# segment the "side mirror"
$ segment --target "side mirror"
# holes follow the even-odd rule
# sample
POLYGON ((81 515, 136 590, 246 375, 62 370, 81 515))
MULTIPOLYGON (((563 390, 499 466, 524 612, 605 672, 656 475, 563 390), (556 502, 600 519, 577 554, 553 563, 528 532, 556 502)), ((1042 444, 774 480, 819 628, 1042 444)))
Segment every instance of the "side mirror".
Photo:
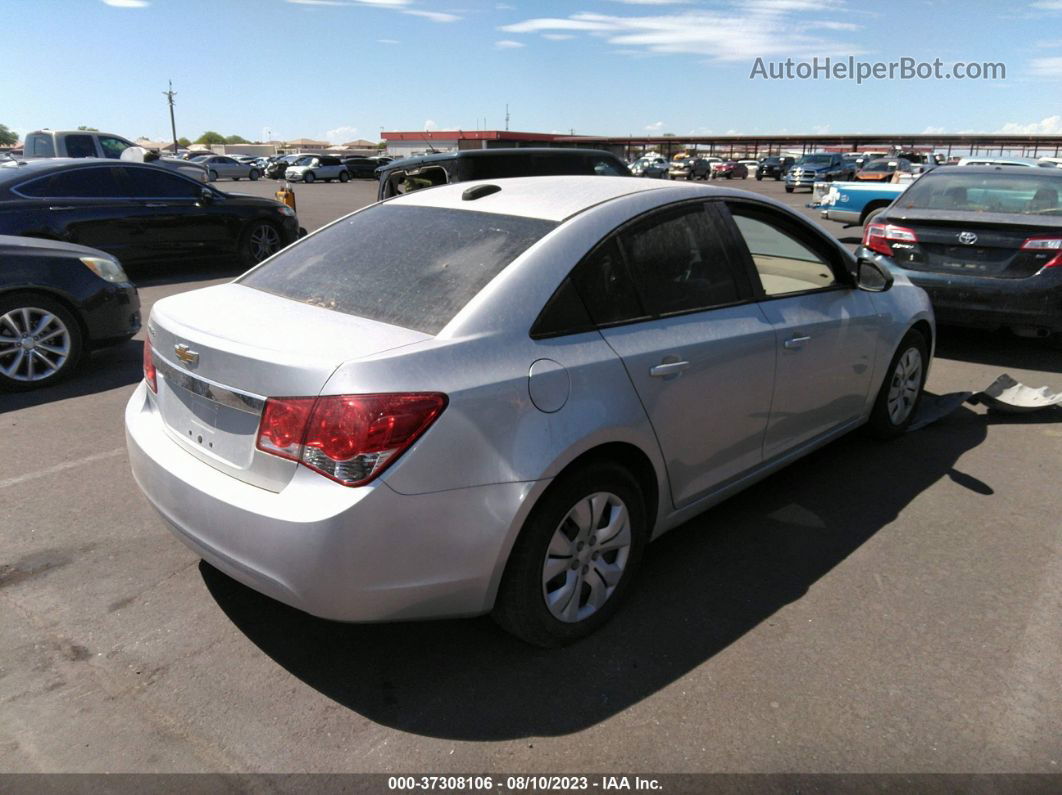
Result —
POLYGON ((203 187, 200 193, 200 202, 204 204, 212 204, 215 197, 213 191, 208 188, 203 187))
POLYGON ((856 270, 856 281, 859 289, 870 292, 884 292, 891 288, 895 279, 888 269, 869 259, 861 258, 857 261, 856 270))

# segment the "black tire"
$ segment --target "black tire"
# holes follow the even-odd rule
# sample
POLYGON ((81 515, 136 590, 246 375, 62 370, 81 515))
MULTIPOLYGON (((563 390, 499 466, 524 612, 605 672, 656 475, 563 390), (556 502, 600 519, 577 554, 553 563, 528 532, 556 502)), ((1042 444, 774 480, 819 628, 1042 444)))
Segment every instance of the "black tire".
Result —
POLYGON ((777 175, 774 177, 775 181, 781 181, 782 177, 779 175, 777 175))
POLYGON ((885 440, 897 437, 905 433, 916 414, 922 396, 928 368, 928 344, 922 333, 912 328, 902 339, 890 363, 879 391, 867 425, 868 431, 875 437, 885 440), (895 421, 889 411, 889 397, 890 391, 900 378, 899 365, 909 351, 916 351, 920 359, 920 376, 916 393, 901 422, 895 421))
POLYGON ((886 207, 880 207, 871 211, 864 216, 862 223, 863 226, 873 221, 873 219, 885 212, 886 207))
POLYGON ((259 173, 256 169, 252 169, 249 173, 248 178, 252 181, 257 181, 259 178, 259 173))
POLYGON ((218 177, 217 172, 212 169, 208 171, 208 180, 212 182, 217 181, 218 177))
MULTIPOLYGON (((500 586, 492 616, 503 628, 530 644, 545 647, 555 647, 573 642, 599 629, 617 610, 635 575, 649 535, 642 492, 630 472, 616 464, 603 461, 590 464, 556 482, 543 496, 530 514, 512 551, 500 586), (627 559, 615 588, 598 609, 582 620, 567 622, 555 617, 547 606, 544 593, 543 568, 551 542, 572 508, 588 497, 599 492, 607 492, 618 497, 627 507, 631 540, 627 559)), ((584 584, 590 589, 589 578, 599 576, 594 568, 585 584, 580 578, 580 590, 584 584)))
POLYGON ((792 193, 794 192, 794 188, 792 186, 786 185, 785 188, 785 192, 788 193, 792 193))
POLYGON ((350 178, 349 172, 341 172, 339 176, 339 181, 342 183, 346 183, 350 178))
MULTIPOLYGON (((58 301, 44 294, 32 292, 17 292, 0 296, 0 318, 11 311, 23 308, 51 313, 66 333, 66 353, 61 362, 50 352, 45 353, 57 366, 52 374, 34 381, 23 380, 0 372, 0 389, 11 391, 24 391, 49 386, 66 378, 75 370, 85 350, 84 336, 79 323, 74 314, 58 301)), ((7 369, 13 365, 19 349, 10 343, 11 329, 3 323, 0 327, 0 340, 10 339, 9 344, 0 344, 0 365, 7 369)), ((27 361, 15 370, 15 374, 25 378, 29 377, 27 361)), ((44 333, 50 333, 59 327, 51 323, 44 333)))
POLYGON ((248 224, 241 235, 239 247, 239 255, 240 263, 243 267, 248 269, 256 265, 276 251, 283 247, 283 239, 279 229, 267 221, 256 220, 248 224), (274 242, 265 246, 262 236, 274 242))
POLYGON ((762 175, 757 174, 755 178, 756 178, 757 181, 762 181, 763 178, 762 175))
POLYGON ((313 172, 306 172, 303 177, 303 181, 308 184, 315 182, 315 176, 313 172))

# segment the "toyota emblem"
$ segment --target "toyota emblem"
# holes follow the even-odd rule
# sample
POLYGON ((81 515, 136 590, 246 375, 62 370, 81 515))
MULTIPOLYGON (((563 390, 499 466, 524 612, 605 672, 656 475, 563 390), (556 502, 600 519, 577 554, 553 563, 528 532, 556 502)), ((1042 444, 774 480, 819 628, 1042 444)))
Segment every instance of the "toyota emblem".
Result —
POLYGON ((959 233, 958 238, 959 242, 965 245, 972 245, 976 243, 978 238, 975 233, 966 231, 959 233))

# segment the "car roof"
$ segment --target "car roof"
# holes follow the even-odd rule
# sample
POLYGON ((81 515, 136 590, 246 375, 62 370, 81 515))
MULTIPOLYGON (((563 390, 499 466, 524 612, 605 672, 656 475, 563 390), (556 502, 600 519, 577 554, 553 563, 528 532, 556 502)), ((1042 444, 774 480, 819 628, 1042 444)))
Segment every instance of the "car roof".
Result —
POLYGON ((1062 179, 1062 169, 1039 168, 1031 169, 1025 166, 1001 165, 985 165, 971 166, 949 165, 938 166, 924 176, 946 174, 976 175, 981 174, 1008 174, 1016 176, 1028 177, 1032 176, 1062 179))
POLYGON ((0 187, 16 184, 28 178, 41 176, 46 174, 90 166, 108 166, 126 169, 133 168, 162 169, 171 174, 191 178, 173 169, 155 162, 146 162, 126 161, 107 158, 45 158, 19 162, 17 166, 5 166, 0 169, 0 187))
POLYGON ((655 190, 689 190, 692 195, 709 193, 717 195, 734 193, 721 188, 680 182, 641 179, 632 177, 585 175, 541 176, 466 181, 421 190, 389 199, 387 205, 432 207, 479 211, 560 222, 602 203, 630 195, 655 190), (501 189, 473 200, 465 200, 462 195, 477 185, 495 185, 501 189))

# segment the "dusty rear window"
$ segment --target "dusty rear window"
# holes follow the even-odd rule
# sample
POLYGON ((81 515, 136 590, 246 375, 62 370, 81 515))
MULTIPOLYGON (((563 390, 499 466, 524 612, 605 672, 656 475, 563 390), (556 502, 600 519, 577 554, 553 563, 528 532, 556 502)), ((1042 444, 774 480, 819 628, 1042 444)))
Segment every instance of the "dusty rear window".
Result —
POLYGON ((244 285, 317 306, 431 334, 437 334, 484 286, 524 251, 558 225, 554 221, 442 208, 392 206, 384 204, 359 212, 290 247, 238 280, 244 285))

